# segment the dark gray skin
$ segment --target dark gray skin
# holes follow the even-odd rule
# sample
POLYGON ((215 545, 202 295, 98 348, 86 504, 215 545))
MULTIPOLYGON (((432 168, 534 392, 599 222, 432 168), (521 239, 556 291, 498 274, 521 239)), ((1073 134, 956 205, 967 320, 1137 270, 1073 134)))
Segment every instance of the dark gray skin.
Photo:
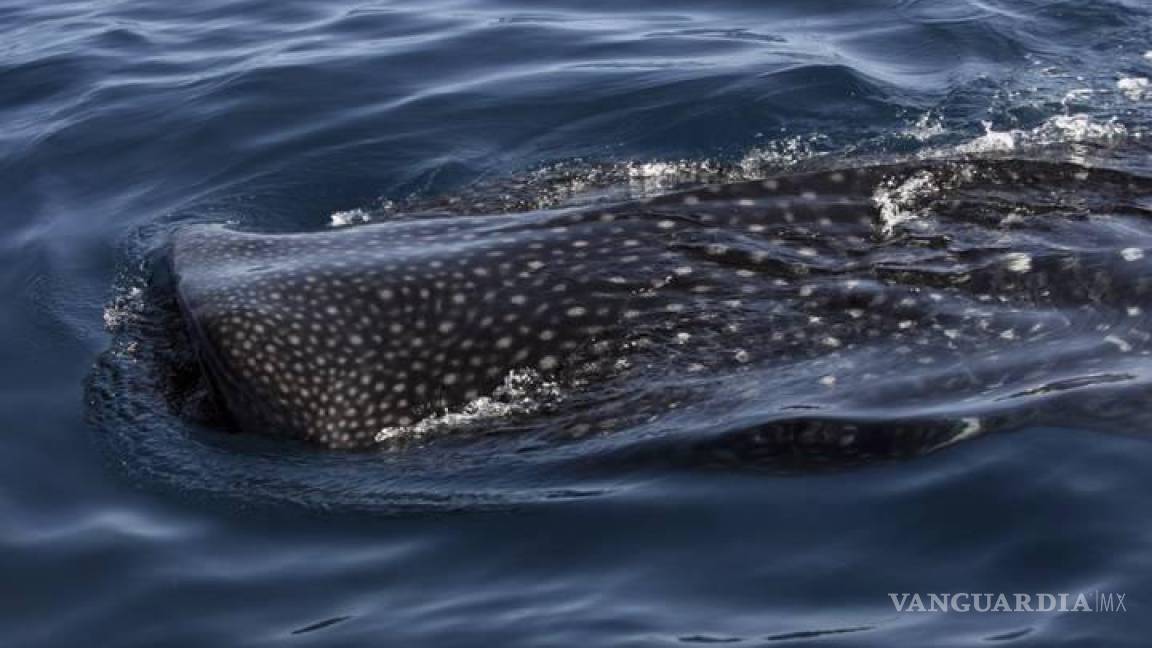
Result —
MULTIPOLYGON (((740 301, 714 295, 757 291, 757 276, 832 276, 860 273, 865 279, 900 270, 901 259, 877 244, 894 224, 876 190, 894 177, 907 179, 926 172, 967 178, 966 165, 942 162, 917 166, 877 166, 708 187, 649 200, 589 208, 487 216, 432 216, 315 233, 291 234, 246 233, 215 225, 186 226, 173 236, 172 259, 181 309, 206 374, 241 429, 306 439, 337 448, 370 445, 382 429, 408 425, 494 391, 511 371, 525 368, 548 375, 589 359, 616 357, 634 324, 679 318, 683 312, 740 301), (819 253, 794 243, 797 231, 811 238, 819 253)), ((1107 176, 1067 164, 984 163, 976 169, 984 184, 974 214, 997 202, 986 196, 1002 187, 1054 186, 1107 176)), ((964 277, 965 290, 982 283, 1019 282, 1021 259, 1015 258, 994 274, 975 270, 964 277)), ((881 324, 864 321, 829 331, 830 347, 876 335, 881 324)), ((1077 301, 1082 295, 1047 291, 1044 299, 1077 301)), ((904 335, 907 315, 892 316, 895 335, 904 335)), ((966 210, 967 193, 940 209, 966 210)), ((1027 270, 1039 275, 1050 270, 1039 257, 1027 270)), ((768 318, 749 321, 764 325, 763 340, 769 340, 768 318)), ((955 346, 951 331, 938 346, 955 346)))

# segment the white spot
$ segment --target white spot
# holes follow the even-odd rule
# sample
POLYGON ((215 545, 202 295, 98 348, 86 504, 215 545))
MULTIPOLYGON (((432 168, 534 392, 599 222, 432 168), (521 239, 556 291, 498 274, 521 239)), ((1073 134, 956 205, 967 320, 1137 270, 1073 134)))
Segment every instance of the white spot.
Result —
POLYGON ((1026 273, 1032 270, 1032 258, 1029 254, 1020 252, 1006 254, 1003 258, 1007 269, 1012 272, 1021 273, 1026 273))
POLYGON ((1122 352, 1126 353, 1132 350, 1132 345, 1125 340, 1115 335, 1109 335, 1104 338, 1104 342, 1114 345, 1122 352))
POLYGON ((1144 256, 1144 252, 1142 249, 1133 247, 1121 250, 1120 255, 1126 261, 1133 262, 1142 259, 1144 256))

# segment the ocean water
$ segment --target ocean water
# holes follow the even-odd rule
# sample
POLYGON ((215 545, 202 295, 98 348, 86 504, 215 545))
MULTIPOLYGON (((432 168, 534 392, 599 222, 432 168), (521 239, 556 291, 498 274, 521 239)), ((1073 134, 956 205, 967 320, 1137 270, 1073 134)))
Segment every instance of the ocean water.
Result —
MULTIPOLYGON (((1145 646, 1152 631, 1152 528, 1143 512, 1152 490, 1145 249, 1152 248, 1147 177, 1151 176, 1152 10, 1144 1, 969 0, 509 2, 94 2, 0 3, 0 292, 0 577, 0 644, 7 646, 670 646, 717 643, 745 646, 1145 646), (1110 170, 1079 188, 1073 170, 1032 187, 960 186, 959 176, 900 174, 878 184, 872 204, 874 248, 905 254, 870 261, 885 290, 931 294, 933 277, 964 261, 982 289, 941 294, 938 304, 981 310, 955 330, 992 351, 939 374, 916 362, 947 351, 950 337, 866 335, 922 326, 935 313, 917 309, 873 327, 827 342, 838 309, 828 300, 783 330, 791 345, 773 356, 721 336, 678 351, 638 356, 613 379, 589 386, 533 384, 504 409, 447 413, 415 432, 414 442, 353 453, 234 433, 181 410, 156 277, 167 235, 182 224, 214 221, 261 232, 328 231, 431 207, 482 215, 636 199, 703 184, 882 163, 929 169, 940 158, 977 164, 1078 164, 1110 170), (1124 593, 1127 611, 898 612, 889 593, 1124 593), (828 456, 825 446, 807 454, 804 432, 839 439, 851 428, 882 440, 939 435, 943 441, 889 456, 828 456), (766 450, 739 434, 748 424, 791 441, 766 450), (553 432, 568 416, 597 430, 575 440, 553 432), (970 392, 936 388, 962 369, 975 375, 970 392), (799 406, 825 408, 822 416, 781 413, 799 406), (1030 327, 1063 321, 1048 338, 1030 327)), ((811 250, 786 249, 777 279, 835 270, 853 251, 817 236, 811 250)), ((766 322, 748 311, 727 321, 766 322)))

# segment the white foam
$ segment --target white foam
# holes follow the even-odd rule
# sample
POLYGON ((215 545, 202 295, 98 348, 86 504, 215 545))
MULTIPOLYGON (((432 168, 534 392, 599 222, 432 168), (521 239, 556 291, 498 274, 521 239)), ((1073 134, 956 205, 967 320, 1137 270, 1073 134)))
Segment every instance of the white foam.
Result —
POLYGON ((795 136, 772 142, 771 144, 754 148, 747 151, 737 165, 743 179, 756 179, 762 177, 766 169, 788 168, 801 162, 815 158, 818 154, 816 144, 824 137, 820 135, 811 135, 807 136, 795 136))
POLYGON ((882 234, 891 235, 900 224, 919 218, 919 213, 913 209, 916 202, 921 198, 939 191, 939 185, 936 178, 931 172, 921 171, 900 182, 893 180, 887 181, 877 186, 872 197, 874 205, 878 208, 882 234))
POLYGON ((562 396, 558 383, 543 379, 538 372, 521 369, 511 371, 504 379, 503 384, 495 390, 491 396, 482 396, 465 403, 460 409, 425 418, 411 425, 384 427, 375 435, 375 442, 382 443, 401 438, 418 438, 437 431, 444 431, 479 422, 499 419, 518 414, 530 414, 537 411, 546 404, 553 403, 562 396))
POLYGON ((140 287, 132 286, 123 293, 115 297, 113 301, 106 306, 103 313, 104 328, 109 332, 115 332, 134 319, 139 314, 142 304, 143 291, 140 287))
POLYGON ((1065 142, 1083 142, 1107 140, 1121 138, 1127 134, 1127 128, 1114 119, 1104 122, 1097 121, 1085 114, 1056 115, 1033 131, 1033 135, 1040 140, 1033 143, 1043 144, 1065 142))
POLYGON ((371 214, 360 208, 350 210, 334 212, 330 216, 330 227, 340 227, 371 222, 372 218, 371 214))
MULTIPOLYGON (((142 279, 138 277, 131 280, 135 285, 120 284, 112 301, 106 305, 103 311, 103 321, 106 329, 109 333, 116 334, 124 331, 134 323, 140 321, 145 309, 144 291, 140 284, 142 279)), ((137 349, 137 342, 133 339, 123 339, 118 337, 114 339, 112 353, 127 359, 134 355, 137 349)))
POLYGON ((1130 100, 1135 101, 1140 101, 1152 95, 1152 83, 1148 78, 1140 77, 1126 77, 1118 80, 1116 84, 1117 88, 1130 100))
POLYGON ((684 172, 686 163, 682 161, 670 162, 665 161, 663 162, 657 162, 637 163, 629 165, 627 170, 629 177, 640 179, 657 179, 670 176, 678 175, 684 172))
POLYGON ((985 134, 955 148, 961 153, 980 153, 1010 151, 1016 149, 1019 131, 998 131, 994 130, 991 122, 982 122, 985 129, 985 134))
POLYGON ((931 113, 924 113, 909 127, 904 130, 905 134, 919 141, 923 142, 938 137, 947 133, 947 129, 943 125, 939 118, 931 113))
POLYGON ((985 134, 955 148, 955 152, 967 154, 976 154, 1013 151, 1019 148, 1035 147, 1065 143, 1099 142, 1120 139, 1128 134, 1128 129, 1114 118, 1104 121, 1100 121, 1086 114, 1077 113, 1068 115, 1058 115, 1051 117, 1035 128, 1026 130, 1014 129, 1003 131, 996 131, 989 122, 984 122, 985 134))
POLYGON ((763 178, 766 172, 794 166, 817 155, 816 143, 822 139, 821 135, 793 136, 747 150, 736 164, 730 166, 717 159, 687 160, 658 160, 623 164, 620 171, 629 184, 629 190, 634 197, 642 197, 660 194, 688 183, 724 183, 763 178))
POLYGON ((1061 103, 1067 106, 1069 103, 1085 101, 1089 99, 1094 95, 1097 94, 1097 90, 1090 88, 1077 88, 1067 91, 1061 103))
POLYGON ((672 161, 654 161, 643 163, 633 163, 626 165, 624 170, 627 178, 631 195, 635 197, 645 197, 661 194, 684 183, 693 181, 700 177, 707 177, 717 171, 713 162, 709 160, 697 161, 674 160, 672 161))

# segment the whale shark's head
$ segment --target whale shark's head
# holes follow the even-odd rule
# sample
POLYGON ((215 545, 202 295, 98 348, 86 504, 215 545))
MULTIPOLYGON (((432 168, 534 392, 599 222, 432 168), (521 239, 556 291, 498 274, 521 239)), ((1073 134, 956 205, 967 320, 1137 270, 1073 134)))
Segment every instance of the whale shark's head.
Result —
POLYGON ((529 217, 445 218, 430 221, 391 223, 305 235, 259 235, 216 226, 186 226, 175 235, 172 256, 180 304, 208 374, 241 426, 310 439, 334 446, 366 444, 385 428, 408 425, 438 409, 489 394, 516 368, 555 373, 579 354, 592 357, 609 353, 609 331, 632 314, 627 304, 652 298, 643 294, 668 273, 657 239, 640 240, 643 230, 663 231, 660 222, 620 224, 604 214, 546 214, 529 217))

